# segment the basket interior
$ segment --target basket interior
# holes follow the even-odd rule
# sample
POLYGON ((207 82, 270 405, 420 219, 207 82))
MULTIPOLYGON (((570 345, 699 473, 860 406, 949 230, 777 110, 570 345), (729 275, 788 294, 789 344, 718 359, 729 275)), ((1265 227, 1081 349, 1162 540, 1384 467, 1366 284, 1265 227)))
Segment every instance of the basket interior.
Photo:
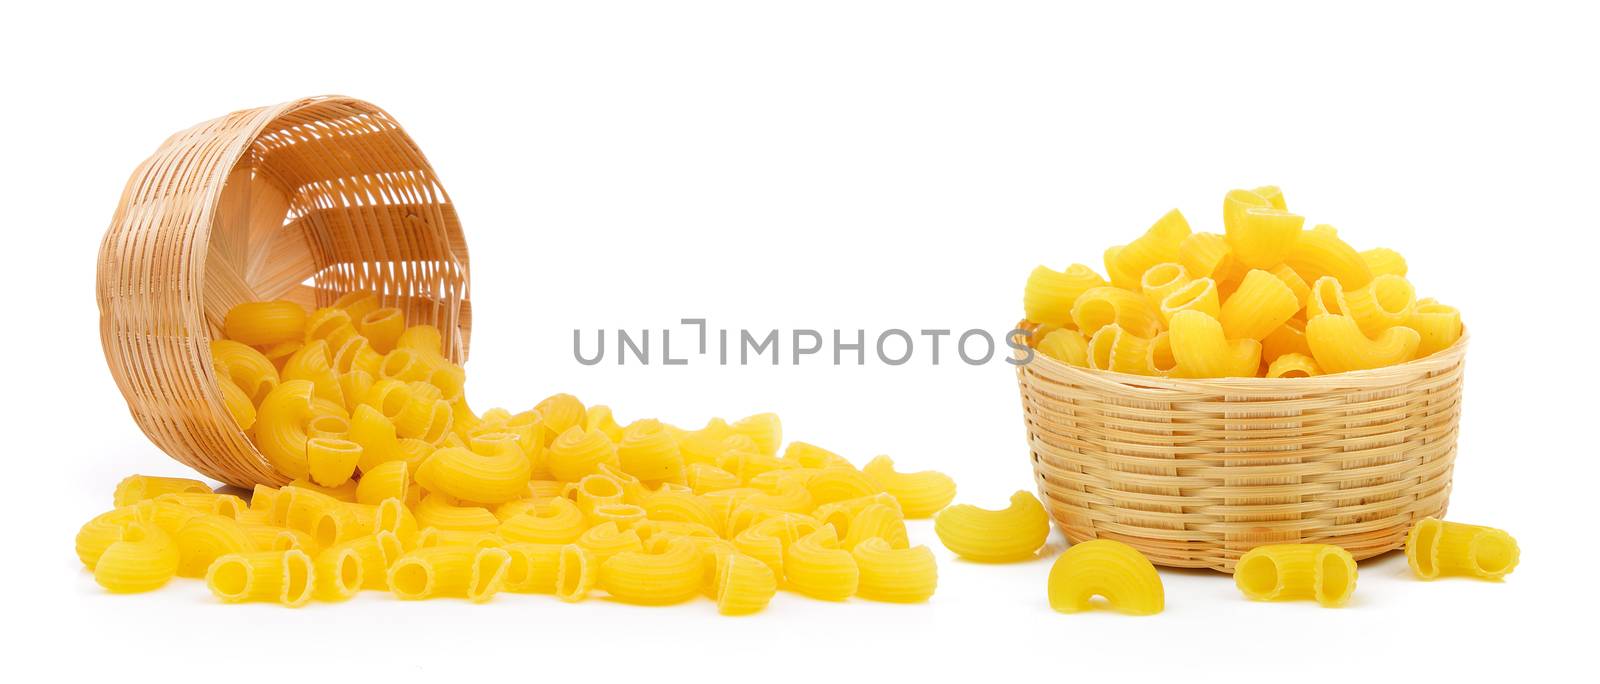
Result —
POLYGON ((362 288, 379 293, 385 305, 401 308, 410 321, 436 324, 445 336, 448 354, 457 361, 465 360, 470 324, 466 246, 455 210, 424 157, 406 133, 384 111, 357 101, 338 99, 312 102, 281 114, 266 125, 228 175, 214 213, 205 258, 203 294, 204 316, 213 336, 220 333, 223 317, 233 305, 251 300, 288 299, 312 308, 328 305, 345 293, 362 288))

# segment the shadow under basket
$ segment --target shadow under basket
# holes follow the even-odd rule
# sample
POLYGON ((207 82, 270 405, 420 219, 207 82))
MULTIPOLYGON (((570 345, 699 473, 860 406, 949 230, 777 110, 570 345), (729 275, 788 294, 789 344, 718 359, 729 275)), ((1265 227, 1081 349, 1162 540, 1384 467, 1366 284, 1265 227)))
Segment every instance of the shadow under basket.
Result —
POLYGON ((1017 371, 1037 488, 1058 527, 1071 542, 1109 538, 1130 544, 1158 565, 1232 572, 1237 559, 1255 546, 1285 543, 1339 544, 1360 560, 1402 547, 1411 524, 1427 516, 1443 516, 1449 496, 1461 405, 1466 335, 1454 345, 1425 358, 1387 368, 1306 378, 1171 379, 1138 376, 1073 367, 1040 354, 1017 371))
POLYGON ((384 305, 401 309, 412 323, 432 323, 442 331, 446 355, 458 363, 466 358, 470 328, 468 253, 456 212, 425 157, 404 130, 383 109, 356 99, 330 95, 231 113, 175 134, 133 172, 98 252, 97 291, 103 348, 110 369, 139 427, 163 452, 208 476, 240 487, 286 483, 238 427, 225 405, 211 364, 210 341, 219 337, 224 314, 234 305, 251 300, 291 299, 308 307, 328 306, 345 293, 364 289, 378 293, 384 305))

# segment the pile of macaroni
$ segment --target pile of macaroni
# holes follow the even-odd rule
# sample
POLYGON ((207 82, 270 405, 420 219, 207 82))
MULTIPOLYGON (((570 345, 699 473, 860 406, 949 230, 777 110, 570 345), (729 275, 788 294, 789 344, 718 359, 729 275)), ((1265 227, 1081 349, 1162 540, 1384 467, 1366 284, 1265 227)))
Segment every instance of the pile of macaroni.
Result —
POLYGON ((798 441, 782 447, 781 423, 772 413, 686 430, 648 419, 621 426, 606 406, 586 406, 571 395, 557 394, 518 414, 497 408, 478 414, 465 403, 463 369, 442 356, 440 331, 428 325, 408 326, 398 309, 382 307, 373 293, 355 293, 310 314, 293 302, 244 303, 229 312, 212 352, 218 384, 238 425, 290 484, 277 488, 257 485, 248 501, 185 478, 131 476, 117 487, 113 509, 84 524, 77 538, 77 554, 99 584, 116 593, 154 590, 176 577, 202 578, 223 602, 266 601, 291 606, 346 599, 363 589, 387 591, 404 600, 451 596, 486 602, 499 591, 552 594, 572 602, 598 591, 627 604, 676 604, 706 594, 725 615, 761 611, 780 587, 824 600, 925 601, 938 583, 933 552, 909 542, 904 520, 931 516, 951 503, 956 484, 941 472, 899 472, 883 455, 858 468, 831 451, 798 441))
POLYGON ((1029 341, 1040 353, 1071 365, 1138 375, 1189 378, 1234 377, 1303 377, 1384 367, 1424 357, 1452 346, 1463 335, 1460 311, 1431 299, 1417 299, 1403 256, 1386 248, 1356 251, 1330 225, 1304 229, 1304 218, 1290 212, 1278 187, 1229 191, 1223 202, 1223 233, 1194 232, 1178 210, 1170 211, 1138 239, 1104 252, 1106 277, 1079 263, 1060 271, 1038 266, 1026 281, 1024 304, 1029 341))

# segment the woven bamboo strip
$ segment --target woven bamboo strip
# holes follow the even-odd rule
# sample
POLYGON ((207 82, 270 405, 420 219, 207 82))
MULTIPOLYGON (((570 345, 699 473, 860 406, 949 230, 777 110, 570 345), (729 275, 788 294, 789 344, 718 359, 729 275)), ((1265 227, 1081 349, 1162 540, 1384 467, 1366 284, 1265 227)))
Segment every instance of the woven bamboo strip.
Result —
POLYGON ((241 487, 284 482, 234 423, 221 400, 208 349, 228 308, 247 300, 284 298, 320 307, 357 288, 377 291, 386 305, 402 308, 410 321, 436 324, 445 335, 446 353, 457 362, 466 359, 470 333, 468 252, 456 212, 427 160, 405 131, 382 109, 360 100, 330 95, 231 113, 175 134, 133 172, 101 246, 97 275, 102 341, 108 365, 140 428, 167 454, 209 476, 241 487))
POLYGON ((1343 545, 1359 560, 1399 548, 1414 520, 1443 514, 1448 499, 1460 412, 1466 337, 1454 346, 1424 359, 1382 369, 1300 379, 1231 378, 1198 380, 1133 376, 1074 367, 1040 355, 1017 371, 1035 476, 1042 499, 1069 541, 1108 538, 1130 543, 1160 565, 1231 571, 1238 558, 1255 546, 1272 543, 1313 542, 1343 545))

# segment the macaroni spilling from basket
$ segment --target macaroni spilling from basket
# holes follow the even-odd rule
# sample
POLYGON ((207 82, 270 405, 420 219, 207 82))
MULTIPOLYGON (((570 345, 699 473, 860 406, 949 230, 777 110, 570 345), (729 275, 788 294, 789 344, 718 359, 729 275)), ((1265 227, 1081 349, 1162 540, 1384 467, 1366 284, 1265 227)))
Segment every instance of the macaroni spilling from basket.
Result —
POLYGON ((934 515, 955 497, 955 482, 938 472, 901 472, 882 455, 859 468, 830 451, 798 441, 782 449, 781 422, 771 413, 687 430, 649 419, 622 426, 606 406, 586 406, 572 395, 556 394, 521 413, 470 410, 463 396, 465 373, 441 354, 441 333, 429 325, 408 326, 399 310, 381 307, 375 294, 357 292, 309 315, 293 302, 251 302, 232 309, 212 350, 219 387, 239 426, 290 484, 280 488, 257 486, 248 502, 189 479, 133 476, 118 485, 113 510, 91 520, 77 535, 77 554, 101 585, 117 593, 160 588, 173 577, 202 578, 222 601, 269 601, 290 605, 347 599, 361 589, 386 590, 403 599, 458 597, 484 602, 500 591, 550 594, 577 601, 596 589, 629 604, 675 604, 705 593, 728 615, 762 610, 780 586, 817 598, 920 602, 932 595, 938 578, 933 555, 926 546, 911 546, 904 519, 934 515))
POLYGON ((1106 277, 1079 263, 1059 272, 1040 265, 1028 277, 1023 300, 1031 343, 1038 352, 1071 365, 1140 375, 1191 378, 1228 377, 1301 377, 1393 366, 1451 347, 1463 335, 1460 311, 1431 299, 1417 299, 1403 256, 1386 248, 1356 251, 1330 225, 1304 229, 1304 218, 1289 212, 1282 193, 1274 186, 1228 192, 1223 201, 1223 233, 1193 232, 1182 214, 1173 209, 1139 238, 1104 252, 1106 277))

